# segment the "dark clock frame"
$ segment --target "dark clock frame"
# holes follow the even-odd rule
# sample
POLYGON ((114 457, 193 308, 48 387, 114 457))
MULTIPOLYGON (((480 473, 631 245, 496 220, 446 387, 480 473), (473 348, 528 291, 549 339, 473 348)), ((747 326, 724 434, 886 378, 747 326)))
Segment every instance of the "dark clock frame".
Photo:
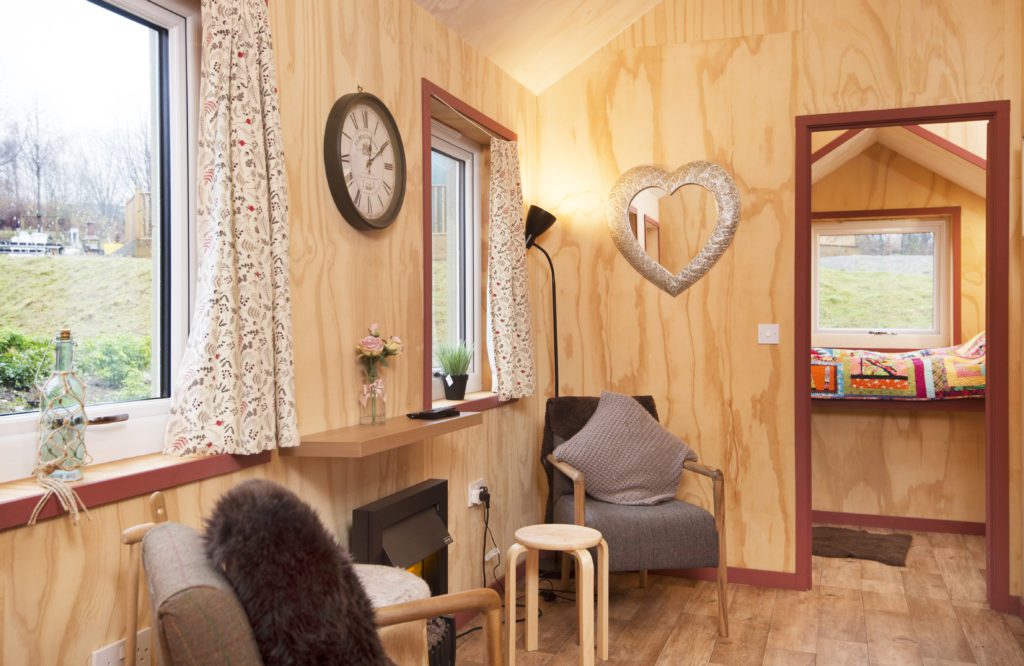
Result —
POLYGON ((406 187, 407 173, 404 145, 395 119, 385 104, 374 95, 364 92, 345 94, 335 102, 327 119, 324 136, 324 159, 327 181, 336 206, 349 224, 360 230, 377 230, 386 228, 393 223, 403 204, 406 187), (395 172, 395 194, 384 214, 371 220, 364 217, 355 205, 345 184, 340 151, 340 136, 344 121, 352 107, 360 103, 374 107, 388 125, 394 136, 395 172))

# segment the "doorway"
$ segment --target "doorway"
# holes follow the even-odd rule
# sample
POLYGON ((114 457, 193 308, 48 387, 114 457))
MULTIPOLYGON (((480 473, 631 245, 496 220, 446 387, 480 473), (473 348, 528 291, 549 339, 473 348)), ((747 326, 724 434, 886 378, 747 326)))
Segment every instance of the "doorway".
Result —
POLYGON ((1008 100, 940 106, 800 116, 796 117, 795 260, 794 354, 795 388, 795 468, 797 519, 796 546, 796 575, 802 587, 811 588, 812 559, 811 387, 807 379, 811 374, 812 258, 812 136, 814 132, 855 131, 924 124, 987 121, 985 188, 986 233, 985 244, 985 327, 987 339, 985 412, 985 487, 986 587, 989 607, 1001 612, 1017 611, 1017 604, 1009 589, 1009 330, 1008 313, 1009 237, 1009 161, 1010 105, 1008 100))

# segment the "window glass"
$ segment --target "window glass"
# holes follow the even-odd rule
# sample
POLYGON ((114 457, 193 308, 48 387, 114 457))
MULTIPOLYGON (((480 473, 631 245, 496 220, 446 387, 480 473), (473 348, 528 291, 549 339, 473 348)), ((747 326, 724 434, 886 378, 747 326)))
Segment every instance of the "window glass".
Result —
POLYGON ((165 116, 166 31, 87 0, 0 0, 0 192, 0 415, 36 410, 35 384, 44 381, 53 368, 52 340, 59 329, 69 328, 77 342, 74 365, 85 383, 88 405, 167 396, 165 335, 168 303, 160 278, 168 249, 161 241, 165 220, 162 193, 167 185, 159 128, 165 116))
MULTIPOLYGON (((483 309, 482 304, 480 205, 480 191, 481 146, 440 122, 432 125, 431 179, 432 276, 432 365, 435 373, 440 371, 437 353, 440 346, 464 343, 473 351, 468 371, 467 392, 481 391, 481 337, 483 309)), ((438 400, 443 392, 441 379, 434 379, 431 397, 438 400)))
POLYGON ((464 318, 466 291, 464 246, 465 208, 464 202, 465 162, 435 149, 432 153, 431 171, 432 177, 432 226, 433 232, 432 247, 433 349, 435 361, 437 348, 443 344, 453 344, 465 339, 466 322, 464 318))
POLYGON ((936 327, 935 232, 887 232, 883 233, 855 233, 818 236, 818 324, 820 329, 909 330, 930 331, 936 327))

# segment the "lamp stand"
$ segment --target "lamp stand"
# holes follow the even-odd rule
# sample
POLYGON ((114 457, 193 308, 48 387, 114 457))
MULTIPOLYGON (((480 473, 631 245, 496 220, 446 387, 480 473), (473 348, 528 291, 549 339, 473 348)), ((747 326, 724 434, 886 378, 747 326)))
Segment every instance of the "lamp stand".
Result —
POLYGON ((555 397, 559 397, 559 363, 558 344, 556 286, 555 270, 550 256, 541 246, 535 242, 532 245, 541 251, 547 260, 551 274, 551 292, 553 337, 554 367, 554 393, 555 397))

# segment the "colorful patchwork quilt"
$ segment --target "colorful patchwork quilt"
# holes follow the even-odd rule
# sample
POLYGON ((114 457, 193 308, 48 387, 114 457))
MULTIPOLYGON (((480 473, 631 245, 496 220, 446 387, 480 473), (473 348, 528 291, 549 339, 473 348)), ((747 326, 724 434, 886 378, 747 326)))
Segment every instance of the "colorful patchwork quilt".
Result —
POLYGON ((939 400, 985 396, 985 334, 983 332, 959 346, 896 353, 828 348, 811 348, 811 389, 813 398, 836 399, 939 400))

